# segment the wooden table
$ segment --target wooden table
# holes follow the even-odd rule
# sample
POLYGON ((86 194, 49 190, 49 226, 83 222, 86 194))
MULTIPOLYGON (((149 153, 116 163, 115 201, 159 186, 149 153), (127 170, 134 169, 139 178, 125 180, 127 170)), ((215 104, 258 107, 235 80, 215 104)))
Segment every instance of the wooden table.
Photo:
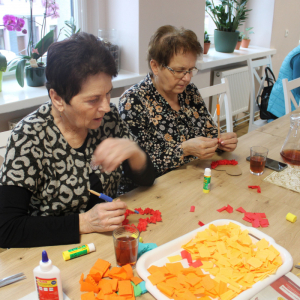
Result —
MULTIPOLYGON (((285 116, 259 129, 240 137, 237 149, 232 153, 224 153, 221 157, 216 155, 211 160, 195 161, 158 178, 153 186, 149 188, 139 188, 123 196, 123 200, 128 202, 129 206, 136 207, 159 209, 162 213, 163 222, 149 225, 147 231, 141 234, 145 243, 156 243, 158 246, 198 228, 198 220, 206 224, 217 219, 233 219, 248 226, 250 224, 242 220, 243 215, 235 210, 231 215, 225 211, 218 213, 217 209, 229 204, 235 209, 241 206, 248 212, 265 212, 270 223, 269 228, 259 228, 265 233, 274 238, 276 242, 288 250, 296 263, 300 262, 300 222, 292 223, 285 220, 286 213, 290 212, 300 217, 300 207, 299 194, 262 180, 273 171, 266 169, 262 176, 251 175, 249 171, 249 164, 246 160, 250 146, 261 145, 270 149, 269 157, 281 161, 279 153, 289 128, 289 116, 285 116), (209 167, 212 160, 222 159, 236 159, 243 172, 241 176, 234 177, 228 175, 224 172, 212 170, 212 187, 209 195, 202 192, 204 168, 209 167), (254 190, 248 188, 248 185, 261 185, 262 194, 258 193, 254 190), (197 208, 194 213, 189 212, 191 204, 197 208)), ((34 291, 33 268, 38 265, 43 249, 47 250, 49 256, 55 265, 61 269, 64 292, 72 299, 80 299, 79 280, 81 273, 87 274, 98 257, 111 262, 112 266, 116 266, 111 233, 101 234, 95 234, 82 235, 81 244, 94 242, 96 247, 96 252, 65 262, 62 257, 62 252, 79 245, 73 245, 24 249, 10 249, 0 254, 0 279, 19 272, 23 272, 28 276, 26 280, 4 287, 0 289, 0 299, 17 299, 34 291)), ((151 295, 147 293, 138 299, 154 299, 151 295)), ((293 273, 299 273, 296 268, 293 273)))

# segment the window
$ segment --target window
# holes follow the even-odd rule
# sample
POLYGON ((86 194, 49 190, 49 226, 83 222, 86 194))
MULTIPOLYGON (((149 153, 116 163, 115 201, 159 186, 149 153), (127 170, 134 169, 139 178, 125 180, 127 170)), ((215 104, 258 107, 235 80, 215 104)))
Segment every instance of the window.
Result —
MULTIPOLYGON (((43 33, 41 31, 45 8, 43 5, 44 0, 33 0, 33 17, 34 21, 32 27, 30 23, 30 0, 0 0, 1 4, 0 17, 0 24, 3 25, 3 15, 13 15, 24 19, 25 23, 23 29, 27 30, 27 34, 22 31, 9 31, 6 29, 0 29, 0 49, 4 49, 8 51, 12 51, 16 55, 22 55, 27 54, 27 47, 31 28, 33 33, 33 40, 35 45, 40 40, 43 33)), ((74 0, 55 0, 55 2, 59 8, 57 11, 59 15, 57 19, 50 16, 46 18, 46 22, 45 31, 46 33, 53 29, 55 29, 54 35, 56 40, 60 31, 65 25, 64 21, 70 20, 73 15, 74 18, 74 0)), ((62 30, 59 40, 66 38, 62 30)))
MULTIPOLYGON (((205 30, 209 35, 211 43, 214 43, 214 38, 213 40, 214 32, 214 31, 216 28, 215 24, 210 16, 206 11, 205 14, 205 27, 204 25, 205 30)), ((219 0, 214 0, 214 5, 216 6, 222 3, 221 2, 220 0, 219 0)))

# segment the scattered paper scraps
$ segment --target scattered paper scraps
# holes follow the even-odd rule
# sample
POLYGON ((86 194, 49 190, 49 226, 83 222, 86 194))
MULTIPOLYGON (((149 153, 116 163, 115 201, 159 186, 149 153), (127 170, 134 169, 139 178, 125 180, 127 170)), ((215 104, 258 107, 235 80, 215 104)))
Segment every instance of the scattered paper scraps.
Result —
POLYGON ((80 292, 88 292, 81 295, 81 300, 112 300, 116 299, 125 300, 132 300, 141 295, 146 290, 138 285, 144 281, 138 277, 134 277, 132 268, 129 264, 122 267, 113 267, 110 269, 111 264, 105 260, 99 259, 90 270, 89 274, 88 274, 84 280, 84 274, 82 274, 79 281, 80 285, 80 292))
MULTIPOLYGON (((241 213, 244 213, 244 218, 242 219, 252 224, 252 227, 259 228, 260 226, 263 227, 267 227, 269 226, 269 222, 267 218, 266 217, 265 213, 255 213, 247 212, 241 207, 235 210, 241 213)), ((221 212, 225 210, 229 213, 231 213, 233 212, 233 208, 229 205, 225 206, 221 207, 223 208, 217 209, 218 212, 221 212)))
POLYGON ((248 188, 255 189, 257 189, 257 193, 261 193, 261 189, 260 186, 248 186, 248 188))
POLYGON ((228 160, 224 159, 226 160, 221 160, 213 161, 211 164, 211 169, 215 169, 217 166, 222 165, 237 165, 238 163, 237 161, 233 159, 234 160, 228 160))
POLYGON ((202 227, 202 226, 206 225, 202 222, 200 221, 199 220, 198 225, 202 227))
POLYGON ((195 210, 195 206, 191 206, 190 211, 190 212, 194 212, 195 210))
MULTIPOLYGON (((156 224, 156 222, 162 222, 161 213, 159 210, 155 210, 155 212, 153 209, 147 208, 144 210, 140 208, 135 208, 135 210, 139 212, 139 215, 151 215, 151 217, 149 218, 140 218, 137 226, 136 226, 133 224, 130 225, 133 226, 137 228, 140 232, 145 231, 147 230, 147 226, 149 223, 156 224)), ((129 225, 129 220, 127 219, 128 215, 134 214, 135 213, 129 210, 126 210, 125 214, 125 218, 123 222, 122 221, 122 225, 129 225)))
POLYGON ((147 270, 151 274, 148 278, 152 284, 156 286, 163 294, 170 298, 178 300, 193 299, 209 300, 212 298, 231 300, 244 291, 250 288, 257 282, 263 280, 275 272, 282 264, 282 260, 279 252, 264 239, 254 244, 248 234, 248 230, 242 230, 239 225, 230 222, 228 225, 216 226, 212 224, 205 230, 197 233, 194 239, 182 246, 181 255, 182 259, 187 259, 189 263, 195 259, 194 266, 189 264, 189 268, 184 268, 181 262, 167 263, 163 266, 159 267, 153 265, 147 270), (202 265, 198 266, 201 261, 202 265))

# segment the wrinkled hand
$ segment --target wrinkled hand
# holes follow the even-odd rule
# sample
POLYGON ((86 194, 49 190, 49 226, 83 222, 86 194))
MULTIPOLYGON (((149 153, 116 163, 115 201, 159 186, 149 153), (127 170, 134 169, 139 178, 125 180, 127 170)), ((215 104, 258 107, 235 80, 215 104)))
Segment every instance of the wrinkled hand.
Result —
POLYGON ((95 232, 101 232, 112 231, 117 228, 121 226, 123 221, 126 217, 124 215, 127 207, 125 203, 119 199, 113 202, 96 204, 95 206, 88 211, 79 215, 79 233, 81 234, 95 232))
POLYGON ((201 159, 205 159, 210 158, 214 155, 216 150, 218 147, 218 142, 217 138, 197 137, 198 138, 193 138, 189 140, 182 143, 183 153, 184 151, 184 156, 192 155, 197 157, 201 159))
POLYGON ((232 132, 227 132, 229 133, 221 133, 220 138, 219 149, 229 152, 230 152, 234 151, 237 146, 238 141, 236 133, 232 132))
POLYGON ((108 138, 103 141, 100 144, 96 149, 93 155, 93 164, 102 166, 103 170, 107 172, 111 172, 117 168, 121 163, 127 159, 129 159, 129 163, 133 171, 141 171, 144 167, 146 163, 146 155, 136 143, 128 139, 122 138, 108 138))

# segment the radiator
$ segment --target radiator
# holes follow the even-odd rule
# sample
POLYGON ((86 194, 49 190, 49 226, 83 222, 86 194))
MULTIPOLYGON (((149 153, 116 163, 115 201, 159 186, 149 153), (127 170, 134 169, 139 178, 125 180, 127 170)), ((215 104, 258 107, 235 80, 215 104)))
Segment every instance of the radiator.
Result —
MULTIPOLYGON (((249 106, 250 90, 250 83, 248 71, 248 66, 231 69, 214 70, 213 80, 213 84, 221 84, 221 78, 227 78, 229 83, 231 99, 232 111, 232 115, 235 116, 240 113, 248 111, 249 106)), ((212 97, 212 113, 214 113, 216 106, 217 100, 217 96, 212 97)), ((222 105, 220 115, 220 120, 225 120, 225 110, 224 105, 222 105)))

